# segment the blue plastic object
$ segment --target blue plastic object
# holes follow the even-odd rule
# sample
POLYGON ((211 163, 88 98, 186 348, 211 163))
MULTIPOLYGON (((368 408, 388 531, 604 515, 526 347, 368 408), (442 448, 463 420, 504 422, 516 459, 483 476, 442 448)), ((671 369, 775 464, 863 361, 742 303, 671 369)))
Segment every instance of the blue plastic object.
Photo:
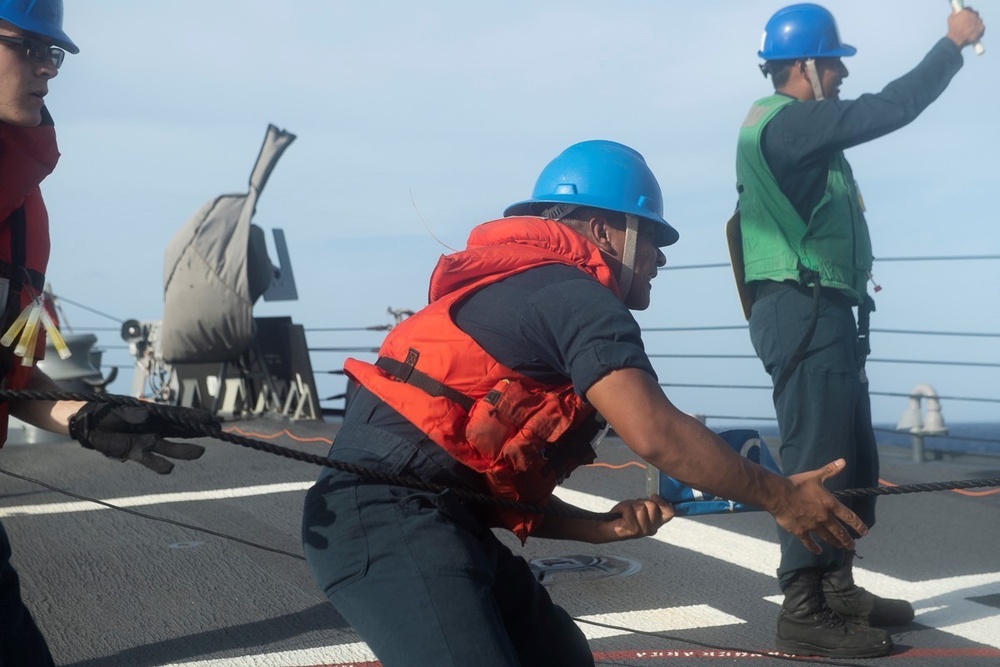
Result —
POLYGON ((766 61, 777 60, 793 60, 807 58, 840 57, 852 56, 856 54, 856 48, 841 42, 836 22, 832 14, 820 5, 804 3, 788 6, 776 12, 766 24, 758 56, 766 61))
POLYGON ((678 240, 679 234, 663 217, 663 201, 660 186, 640 153, 620 143, 604 140, 591 140, 575 144, 566 149, 545 167, 538 178, 530 199, 512 204, 505 209, 504 216, 529 215, 537 211, 537 204, 565 204, 594 207, 633 215, 657 223, 657 246, 671 245, 678 240))
MULTIPOLYGON (((683 484, 652 466, 647 467, 647 490, 649 494, 657 493, 674 506, 675 516, 687 516, 754 511, 761 511, 757 508, 704 493, 683 484)), ((751 429, 727 430, 717 434, 739 454, 773 472, 782 474, 758 432, 751 429)))
POLYGON ((66 34, 62 29, 63 17, 63 0, 0 0, 0 19, 7 21, 23 31, 33 33, 49 39, 51 43, 73 54, 79 53, 79 49, 66 34))

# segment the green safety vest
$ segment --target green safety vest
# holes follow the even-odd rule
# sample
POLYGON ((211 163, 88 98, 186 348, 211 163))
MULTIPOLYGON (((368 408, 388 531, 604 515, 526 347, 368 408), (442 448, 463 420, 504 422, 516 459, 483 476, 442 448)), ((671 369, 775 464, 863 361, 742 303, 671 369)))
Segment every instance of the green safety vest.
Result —
POLYGON ((839 289, 859 303, 863 301, 872 265, 872 249, 862 201, 850 167, 841 150, 830 156, 825 192, 811 213, 808 221, 804 220, 781 190, 761 151, 761 135, 766 125, 782 107, 798 100, 777 94, 755 101, 741 128, 738 139, 737 172, 745 283, 760 280, 802 280, 802 267, 818 273, 822 286, 839 289))

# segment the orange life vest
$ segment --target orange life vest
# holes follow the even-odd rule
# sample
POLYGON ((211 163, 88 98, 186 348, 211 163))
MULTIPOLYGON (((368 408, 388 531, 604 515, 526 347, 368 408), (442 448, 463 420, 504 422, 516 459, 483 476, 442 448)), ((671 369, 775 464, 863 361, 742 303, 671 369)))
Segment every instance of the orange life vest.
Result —
MULTIPOLYGON (((466 250, 440 258, 431 279, 428 306, 394 327, 383 342, 375 365, 348 358, 344 367, 348 376, 387 403, 458 461, 483 474, 492 493, 499 497, 545 506, 555 486, 575 467, 594 460, 590 439, 597 430, 583 427, 596 424, 593 408, 575 393, 571 382, 554 386, 531 379, 499 363, 453 323, 452 308, 471 293, 518 273, 547 264, 564 264, 578 267, 618 295, 617 282, 598 248, 568 227, 542 218, 518 217, 498 220, 478 226, 470 235, 466 250)), ((495 524, 512 530, 523 541, 540 524, 541 515, 499 509, 491 517, 495 524)))
MULTIPOLYGON (((39 187, 40 182, 53 170, 59 157, 51 119, 43 109, 43 123, 36 127, 20 127, 0 122, 0 278, 8 280, 5 309, 0 310, 0 336, 4 333, 20 312, 42 293, 45 281, 44 275, 50 251, 48 218, 39 187)), ((22 389, 29 386, 33 367, 23 366, 8 347, 0 350, 0 372, 5 389, 22 389)), ((6 440, 9 409, 6 402, 0 402, 0 447, 6 440)), ((41 330, 36 341, 35 360, 44 357, 45 337, 41 330)))

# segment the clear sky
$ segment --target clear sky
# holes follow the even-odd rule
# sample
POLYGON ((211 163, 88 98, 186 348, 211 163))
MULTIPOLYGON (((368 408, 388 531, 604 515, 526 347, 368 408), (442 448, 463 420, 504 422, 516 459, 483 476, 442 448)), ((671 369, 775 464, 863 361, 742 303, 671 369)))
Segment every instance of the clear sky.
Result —
MULTIPOLYGON (((756 67, 764 22, 786 2, 768 0, 442 1, 65 0, 65 29, 82 51, 67 58, 47 97, 64 157, 44 186, 54 234, 49 278, 57 294, 123 319, 157 320, 162 316, 163 248, 181 225, 205 202, 222 193, 243 192, 269 122, 296 134, 261 197, 255 223, 286 231, 299 291, 299 302, 257 304, 256 315, 290 315, 308 328, 388 324, 387 307, 417 309, 426 302, 426 280, 439 254, 462 247, 470 227, 498 216, 506 205, 527 197, 541 168, 567 145, 587 139, 614 139, 641 151, 659 180, 665 197, 665 216, 681 232, 681 241, 667 250, 668 267, 729 262, 722 229, 735 204, 734 150, 737 130, 750 103, 772 89, 756 67)), ((965 50, 965 66, 939 100, 910 126, 848 152, 866 202, 876 258, 1000 254, 995 198, 1000 182, 998 115, 1000 39, 992 47, 988 5, 984 56, 965 50)), ((875 278, 881 285, 873 328, 998 333, 998 260, 875 263, 875 278)), ((840 92, 845 99, 876 90, 913 67, 947 30, 947 2, 828 0, 844 41, 859 48, 840 92)), ((653 306, 637 316, 644 328, 743 325, 731 272, 716 268, 662 271, 654 283, 653 306)), ((885 363, 870 364, 873 391, 904 392, 925 381, 944 396, 1000 398, 997 368, 885 363)), ((1000 363, 998 339, 875 334, 873 358, 1000 363)), ((662 383, 764 385, 769 381, 756 359, 656 359, 662 383)), ((713 415, 773 416, 768 390, 667 389, 682 410, 713 415)), ((654 354, 753 354, 745 330, 646 333, 647 350, 654 354)), ((946 420, 996 420, 997 402, 943 401, 946 420)), ((379 336, 316 335, 309 345, 373 345, 379 336)), ((906 398, 875 397, 875 420, 895 421, 906 398)), ((66 312, 76 330, 115 324, 67 305, 66 312)), ((340 366, 330 356, 313 362, 319 371, 340 366)), ((101 343, 122 344, 116 333, 102 333, 101 343)), ((121 380, 111 390, 128 393, 121 380)))

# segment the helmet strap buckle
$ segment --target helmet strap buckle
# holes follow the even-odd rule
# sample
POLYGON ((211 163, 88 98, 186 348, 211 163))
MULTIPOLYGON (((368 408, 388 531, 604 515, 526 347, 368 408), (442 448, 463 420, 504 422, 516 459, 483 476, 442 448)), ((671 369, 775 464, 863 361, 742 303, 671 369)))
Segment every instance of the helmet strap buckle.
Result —
POLYGON ((565 204, 558 204, 545 209, 542 213, 542 217, 556 221, 562 220, 573 211, 579 207, 577 205, 565 204))

